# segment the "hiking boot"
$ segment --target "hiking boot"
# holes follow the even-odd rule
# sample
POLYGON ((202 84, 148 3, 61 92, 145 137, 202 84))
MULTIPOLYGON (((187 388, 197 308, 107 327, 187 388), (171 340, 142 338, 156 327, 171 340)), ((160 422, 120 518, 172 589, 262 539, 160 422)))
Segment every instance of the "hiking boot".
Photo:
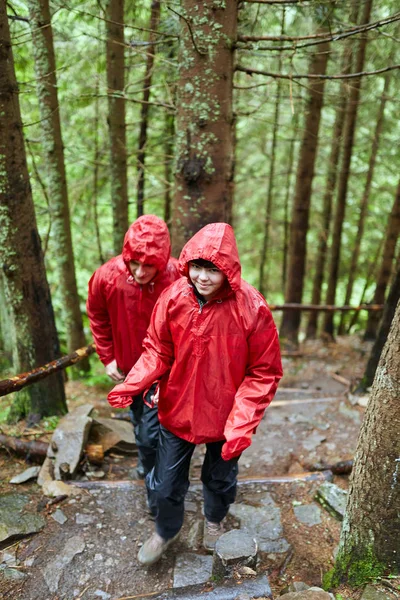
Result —
POLYGON ((162 556, 167 549, 177 538, 179 534, 168 540, 166 540, 160 536, 157 532, 154 532, 150 538, 146 541, 140 549, 138 556, 138 560, 141 565, 149 566, 157 562, 162 556))
POLYGON ((216 542, 221 535, 224 531, 222 523, 217 523, 206 520, 204 521, 203 540, 203 547, 207 550, 213 552, 215 547, 216 542))

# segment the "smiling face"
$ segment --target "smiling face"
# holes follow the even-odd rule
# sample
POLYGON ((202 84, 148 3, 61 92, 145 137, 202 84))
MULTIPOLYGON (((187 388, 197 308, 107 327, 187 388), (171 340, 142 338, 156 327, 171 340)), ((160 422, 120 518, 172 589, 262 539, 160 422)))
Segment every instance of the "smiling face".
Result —
POLYGON ((215 266, 211 267, 212 266, 207 267, 201 266, 194 261, 189 261, 189 275, 190 279, 198 291, 207 301, 214 297, 216 293, 220 290, 224 283, 226 278, 224 274, 215 266))
POLYGON ((138 261, 129 261, 129 267, 132 275, 136 282, 140 285, 144 285, 150 282, 155 276, 157 272, 157 267, 148 264, 144 264, 138 261))

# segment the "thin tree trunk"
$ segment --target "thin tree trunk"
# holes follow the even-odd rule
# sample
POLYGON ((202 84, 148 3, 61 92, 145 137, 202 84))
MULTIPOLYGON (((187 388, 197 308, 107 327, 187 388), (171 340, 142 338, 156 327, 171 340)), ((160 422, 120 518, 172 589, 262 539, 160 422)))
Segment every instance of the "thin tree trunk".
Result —
MULTIPOLYGON (((292 211, 289 248, 289 258, 287 284, 285 292, 285 303, 301 303, 302 300, 307 247, 307 236, 312 185, 317 153, 319 127, 323 103, 324 87, 325 80, 319 79, 310 82, 306 111, 304 131, 297 171, 296 187, 292 211)), ((297 345, 301 314, 300 312, 287 310, 284 314, 282 321, 281 334, 290 344, 297 345)), ((317 53, 313 54, 309 70, 310 74, 326 74, 330 46, 328 42, 321 45, 317 53)))
POLYGON ((169 229, 171 229, 172 207, 172 197, 173 175, 173 156, 174 148, 175 126, 175 117, 173 113, 166 112, 165 117, 165 141, 164 145, 165 157, 165 166, 164 177, 165 181, 164 204, 164 219, 167 224, 169 229))
MULTIPOLYGON (((380 303, 384 302, 387 285, 390 279, 397 241, 400 235, 400 179, 399 181, 395 198, 389 218, 385 235, 385 240, 382 258, 375 291, 373 298, 373 304, 376 300, 380 303)), ((369 314, 365 334, 365 340, 371 340, 376 338, 376 334, 379 324, 379 316, 377 315, 373 319, 369 314)))
POLYGON ((129 225, 128 216, 127 165, 126 135, 124 86, 125 76, 124 71, 125 67, 124 48, 124 0, 109 0, 106 9, 106 27, 107 31, 106 58, 108 97, 108 118, 110 147, 111 199, 113 219, 113 245, 115 254, 121 254, 124 237, 129 225))
MULTIPOLYGON (((63 315, 66 329, 67 345, 69 353, 86 344, 76 280, 66 176, 57 89, 56 65, 49 5, 48 0, 29 0, 30 24, 32 33, 34 62, 37 81, 37 89, 41 121, 42 143, 46 165, 53 236, 52 237, 55 253, 57 257, 56 264, 62 297, 63 315)), ((87 360, 79 367, 86 371, 91 368, 87 360)))
POLYGON ((160 16, 160 1, 153 0, 151 7, 149 42, 146 64, 146 69, 143 87, 143 92, 141 110, 139 138, 139 142, 137 158, 137 174, 138 178, 137 185, 137 217, 142 216, 144 212, 145 167, 147 135, 149 112, 149 103, 155 54, 156 50, 156 46, 152 43, 156 38, 156 32, 158 28, 160 16))
MULTIPOLYGON (((371 151, 367 176, 364 189, 363 195, 360 202, 360 210, 357 233, 351 260, 349 275, 344 304, 350 304, 354 283, 356 278, 362 238, 363 238, 365 221, 367 213, 368 203, 372 183, 383 124, 385 108, 388 98, 389 87, 390 83, 391 73, 389 72, 385 76, 384 88, 382 93, 371 151)), ((339 327, 339 334, 342 335, 345 330, 345 315, 342 314, 339 327)))
MULTIPOLYGON (((95 100, 94 133, 94 144, 93 153, 94 159, 93 182, 93 191, 92 204, 94 224, 96 236, 96 244, 97 246, 99 263, 103 265, 105 261, 102 250, 101 239, 98 215, 98 191, 99 169, 100 156, 99 143, 99 123, 100 119, 99 114, 99 92, 100 70, 100 62, 98 57, 97 64, 96 91, 95 100)), ((99 39, 101 36, 101 24, 100 20, 98 25, 99 35, 99 39)))
POLYGON ((286 189, 284 203, 284 212, 283 235, 283 250, 282 273, 282 286, 284 290, 287 282, 287 260, 289 244, 290 218, 289 220, 290 206, 291 180, 293 171, 294 159, 294 151, 296 142, 298 123, 298 118, 299 112, 296 112, 293 118, 293 134, 290 143, 288 161, 288 166, 285 189, 286 189))
MULTIPOLYGON (((268 265, 268 258, 270 231, 271 218, 273 207, 273 201, 276 157, 277 137, 279 129, 280 107, 282 84, 282 79, 277 79, 277 94, 275 103, 274 120, 270 158, 268 185, 265 208, 265 213, 263 243, 260 258, 259 281, 258 289, 265 297, 268 287, 268 277, 269 269, 265 270, 265 266, 268 265)), ((284 35, 285 29, 285 12, 283 9, 281 27, 281 35, 284 35)), ((280 52, 278 62, 278 72, 280 72, 282 67, 282 56, 280 52)))
MULTIPOLYGON (((336 211, 332 237, 331 256, 326 303, 331 304, 335 303, 339 269, 342 237, 342 230, 345 217, 347 192, 353 148, 359 101, 361 86, 361 78, 356 78, 352 80, 349 98, 347 104, 343 142, 343 155, 339 180, 337 198, 336 211)), ((365 59, 367 41, 367 33, 361 35, 356 58, 355 72, 362 72, 365 59)), ((323 327, 324 333, 332 337, 334 332, 334 324, 333 315, 326 313, 323 327)), ((372 6, 372 0, 366 0, 363 7, 363 11, 360 26, 369 22, 372 6)))
MULTIPOLYGON (((51 361, 59 356, 59 345, 48 283, 46 277, 43 255, 35 217, 22 132, 22 125, 9 29, 5 2, 0 4, 0 171, 1 175, 0 198, 0 257, 2 285, 6 301, 12 335, 14 368, 16 372, 26 371, 51 361)), ((57 373, 40 383, 34 385, 16 395, 10 413, 11 418, 16 420, 34 412, 44 416, 67 413, 62 373, 57 373)))
POLYGON ((231 222, 233 187, 233 162, 234 154, 232 105, 234 44, 236 40, 237 16, 237 0, 232 0, 228 3, 216 3, 212 0, 205 0, 200 3, 196 0, 183 0, 179 12, 181 18, 180 57, 179 62, 180 66, 178 86, 176 152, 177 158, 176 181, 172 226, 173 254, 178 255, 183 245, 198 229, 211 222, 231 222))
POLYGON ((331 583, 335 587, 345 580, 356 587, 385 574, 400 574, 400 564, 399 539, 400 533, 400 486, 398 482, 400 474, 400 413, 399 409, 400 395, 400 303, 398 303, 392 325, 377 368, 370 399, 366 410, 359 437, 345 515, 343 523, 338 553, 331 583))

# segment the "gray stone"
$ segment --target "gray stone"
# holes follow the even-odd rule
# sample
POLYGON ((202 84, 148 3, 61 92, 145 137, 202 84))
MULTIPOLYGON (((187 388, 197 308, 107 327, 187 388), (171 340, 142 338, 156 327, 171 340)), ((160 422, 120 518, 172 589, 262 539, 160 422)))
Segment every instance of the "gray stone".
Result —
POLYGON ((97 417, 93 419, 91 430, 91 434, 93 433, 98 439, 98 443, 102 445, 104 452, 105 452, 112 448, 131 454, 137 452, 136 444, 132 424, 126 421, 107 418, 99 418, 97 417))
POLYGON ((331 600, 330 594, 322 590, 318 589, 314 589, 308 588, 308 589, 301 591, 287 593, 280 596, 283 600, 331 600))
POLYGON ((361 600, 390 600, 391 596, 383 591, 378 589, 372 585, 366 585, 366 586, 363 591, 361 598, 361 600))
POLYGON ((243 567, 255 568, 257 563, 257 555, 258 547, 257 542, 253 536, 240 530, 232 530, 220 536, 216 543, 213 558, 213 565, 212 570, 213 576, 219 578, 233 575, 233 572, 243 567))
POLYGON ((292 592, 298 592, 307 590, 310 586, 305 583, 301 581, 294 581, 289 584, 289 586, 284 590, 283 594, 289 593, 292 592))
POLYGON ((67 517, 66 516, 61 509, 56 509, 56 511, 55 512, 51 514, 51 517, 57 522, 62 525, 67 521, 67 517))
POLYGON ((4 542, 13 536, 22 537, 39 531, 45 526, 45 521, 43 517, 39 515, 23 511, 29 500, 28 496, 16 494, 8 494, 0 496, 0 542, 4 542))
POLYGON ((275 504, 271 496, 268 494, 258 500, 265 506, 259 507, 255 507, 244 504, 233 504, 230 508, 230 513, 240 520, 240 526, 242 530, 257 540, 260 551, 265 552, 274 552, 279 553, 286 552, 290 547, 286 540, 282 537, 283 533, 280 516, 280 510, 275 504))
POLYGON ((54 479, 58 480, 62 479, 60 468, 61 465, 68 465, 69 475, 73 476, 77 470, 84 447, 87 441, 92 420, 88 415, 94 407, 90 404, 85 404, 78 407, 62 418, 53 434, 52 438, 48 451, 48 457, 53 459, 54 479))
POLYGON ((187 539, 187 543, 189 548, 193 550, 197 550, 200 546, 202 542, 203 530, 203 520, 196 520, 191 527, 188 534, 187 539))
POLYGON ((321 522, 321 510, 317 505, 313 504, 297 506, 293 508, 295 515, 298 520, 304 524, 309 526, 313 526, 321 522))
POLYGON ((311 435, 306 438, 307 439, 302 442, 302 445, 306 450, 311 451, 315 450, 320 444, 326 440, 326 436, 320 434, 314 431, 311 435))
POLYGON ((75 517, 75 520, 78 525, 88 525, 94 523, 96 519, 96 517, 92 515, 77 513, 75 517))
POLYGON ((13 477, 10 481, 11 484, 20 484, 37 477, 40 471, 41 467, 37 466, 34 466, 27 469, 21 473, 13 477))
POLYGON ((16 550, 12 548, 10 548, 0 552, 0 564, 3 566, 8 567, 12 567, 16 566, 20 563, 19 562, 16 557, 16 550))
POLYGON ((22 572, 16 569, 5 567, 7 568, 1 569, 1 573, 5 580, 19 581, 25 579, 26 575, 22 572))
POLYGON ((347 499, 347 492, 333 483, 328 482, 324 482, 318 489, 315 496, 316 500, 334 517, 339 520, 343 520, 343 518, 345 511, 347 499))
POLYGON ((97 597, 101 598, 103 600, 108 600, 111 598, 111 594, 108 593, 102 590, 98 590, 100 589, 94 591, 94 596, 97 597))
POLYGON ((84 540, 79 536, 74 536, 68 540, 65 546, 53 561, 49 562, 43 570, 43 575, 50 592, 57 592, 59 581, 65 568, 73 559, 75 555, 84 551, 85 547, 84 540))
POLYGON ((204 556, 191 553, 184 553, 186 554, 177 556, 175 566, 173 578, 173 586, 174 588, 204 583, 210 578, 212 571, 212 556, 204 556))
POLYGON ((341 402, 339 406, 339 412, 343 414, 345 416, 354 421, 355 423, 359 424, 361 421, 360 413, 356 410, 347 407, 345 403, 341 402))

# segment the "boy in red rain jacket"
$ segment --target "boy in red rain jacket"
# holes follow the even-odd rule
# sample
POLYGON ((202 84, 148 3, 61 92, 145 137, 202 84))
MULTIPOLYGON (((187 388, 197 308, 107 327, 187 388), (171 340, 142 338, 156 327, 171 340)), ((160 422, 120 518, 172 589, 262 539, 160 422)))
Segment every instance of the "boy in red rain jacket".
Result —
MULTIPOLYGON (((154 306, 162 291, 180 277, 177 260, 170 257, 170 238, 167 226, 163 220, 153 215, 144 215, 136 220, 129 228, 125 236, 122 255, 113 258, 96 270, 89 282, 89 291, 87 305, 87 311, 97 352, 108 376, 115 382, 122 381, 141 355, 142 345, 154 306)), ((132 406, 132 415, 139 457, 137 472, 137 477, 144 478, 154 465, 159 429, 157 410, 144 404, 142 395, 135 391, 137 396, 132 406)))
POLYGON ((282 372, 278 335, 269 309, 261 294, 241 278, 241 268, 233 229, 225 223, 213 223, 200 230, 184 247, 179 260, 179 267, 184 276, 165 291, 156 304, 145 340, 143 353, 122 384, 116 386, 107 397, 111 405, 117 407, 129 406, 132 397, 148 387, 155 379, 161 379, 158 408, 161 427, 155 467, 146 478, 150 507, 155 517, 155 532, 141 547, 138 557, 140 564, 149 565, 157 561, 175 538, 183 523, 184 498, 189 486, 188 476, 191 457, 196 444, 205 443, 207 449, 202 470, 205 523, 204 546, 211 550, 222 531, 221 523, 235 498, 239 456, 251 443, 251 438, 276 391, 282 372))

